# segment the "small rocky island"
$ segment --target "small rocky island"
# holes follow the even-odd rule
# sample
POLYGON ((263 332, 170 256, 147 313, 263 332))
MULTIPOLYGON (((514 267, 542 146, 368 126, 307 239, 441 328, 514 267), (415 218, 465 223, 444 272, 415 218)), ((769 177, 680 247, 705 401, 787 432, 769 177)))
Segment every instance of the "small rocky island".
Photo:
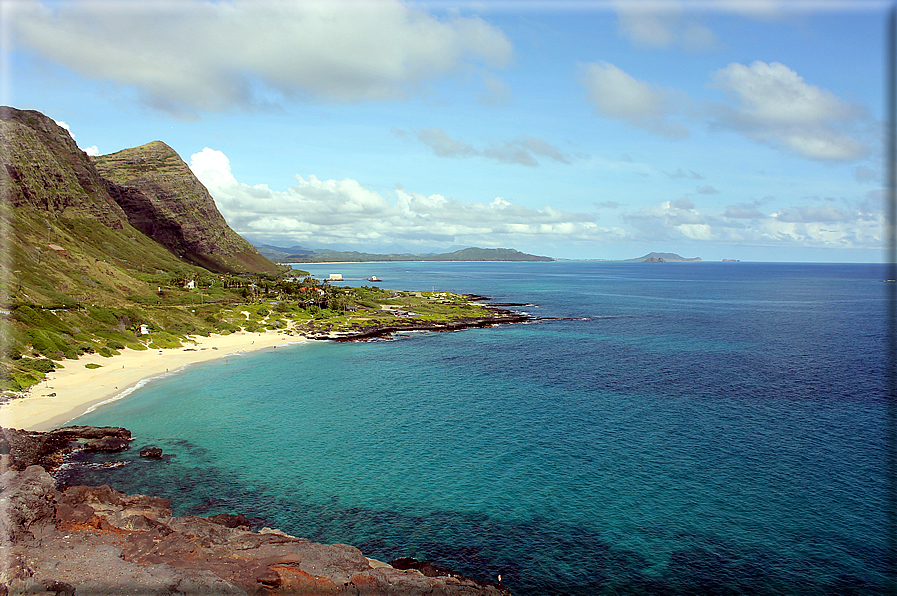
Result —
POLYGON ((116 427, 80 427, 38 432, 0 428, 0 532, 4 565, 0 571, 0 594, 24 594, 45 596, 280 595, 353 594, 439 595, 494 596, 511 594, 505 587, 460 576, 442 567, 405 558, 389 564, 367 558, 352 546, 319 544, 266 527, 253 533, 244 514, 221 514, 205 518, 193 516, 173 517, 169 500, 160 497, 124 494, 107 486, 59 486, 52 473, 63 463, 66 455, 77 449, 117 451, 129 448, 130 431, 116 427))

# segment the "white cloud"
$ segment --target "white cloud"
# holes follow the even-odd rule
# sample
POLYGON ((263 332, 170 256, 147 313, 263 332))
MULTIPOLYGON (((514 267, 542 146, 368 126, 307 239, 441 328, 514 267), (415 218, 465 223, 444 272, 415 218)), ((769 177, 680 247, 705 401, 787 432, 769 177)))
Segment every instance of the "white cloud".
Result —
POLYGON ((881 249, 883 217, 879 197, 871 194, 856 201, 807 199, 805 203, 759 211, 774 198, 727 206, 723 211, 704 213, 688 196, 627 212, 617 201, 603 201, 594 207, 620 212, 621 225, 598 225, 594 214, 566 212, 547 205, 537 210, 498 196, 486 202, 466 201, 437 194, 424 195, 398 186, 386 195, 369 189, 353 179, 321 180, 314 176, 296 176, 296 184, 284 191, 274 191, 265 184, 249 185, 235 180, 226 154, 207 148, 191 156, 190 166, 195 175, 206 185, 229 224, 239 233, 276 242, 324 245, 402 244, 406 246, 461 245, 517 247, 525 250, 527 246, 561 244, 599 245, 603 243, 638 242, 705 242, 757 246, 881 249))
MULTIPOLYGON (((527 135, 523 135, 513 140, 479 149, 468 143, 451 138, 443 129, 435 128, 412 131, 418 140, 432 149, 435 155, 440 157, 457 158, 478 156, 507 164, 515 164, 534 167, 539 165, 536 157, 543 157, 560 163, 571 164, 571 157, 555 146, 541 139, 527 135)), ((395 131, 398 136, 404 136, 406 132, 399 130, 395 131)))
POLYGON ((598 115, 625 122, 633 126, 670 139, 680 139, 688 136, 688 130, 679 122, 669 118, 677 113, 673 93, 659 88, 645 81, 638 80, 614 65, 604 61, 583 65, 580 82, 586 88, 588 99, 598 115))
POLYGON ((99 148, 95 145, 92 146, 83 148, 81 149, 89 156, 96 156, 100 155, 99 148))
POLYGON ((717 125, 737 131, 754 140, 789 150, 807 158, 821 160, 855 160, 868 153, 868 147, 859 140, 857 130, 865 118, 862 109, 843 100, 826 90, 808 83, 794 71, 781 63, 756 61, 749 66, 733 63, 711 74, 712 86, 724 91, 735 105, 719 104, 713 107, 717 125))
POLYGON ((228 158, 222 152, 206 148, 190 157, 191 170, 209 190, 227 221, 239 234, 320 245, 368 242, 413 244, 434 242, 488 246, 525 246, 534 241, 579 241, 592 242, 615 241, 626 237, 622 229, 597 226, 592 215, 566 212, 547 206, 540 209, 527 208, 499 196, 487 203, 463 201, 437 194, 425 195, 397 187, 388 197, 368 189, 355 180, 320 180, 314 176, 296 176, 297 184, 284 191, 275 191, 263 184, 251 186, 237 181, 233 176, 228 158))
POLYGON ((50 8, 35 0, 17 2, 10 27, 16 47, 29 49, 88 78, 134 87, 145 102, 159 109, 187 117, 199 110, 224 110, 264 106, 284 98, 332 102, 349 102, 403 98, 420 92, 427 83, 466 68, 493 68, 507 65, 513 53, 510 41, 497 29, 479 18, 456 16, 440 19, 395 0, 314 2, 292 2, 272 0, 235 0, 224 3, 184 0, 177 2, 63 1, 50 8))
POLYGON ((882 249, 882 226, 884 219, 880 209, 875 208, 872 201, 864 199, 840 207, 830 203, 819 205, 801 205, 779 209, 768 216, 758 210, 759 202, 726 206, 725 211, 706 214, 700 212, 691 202, 679 201, 666 201, 651 207, 644 207, 625 216, 624 221, 633 227, 630 238, 640 241, 704 241, 720 243, 757 245, 787 248, 794 246, 832 248, 882 249))

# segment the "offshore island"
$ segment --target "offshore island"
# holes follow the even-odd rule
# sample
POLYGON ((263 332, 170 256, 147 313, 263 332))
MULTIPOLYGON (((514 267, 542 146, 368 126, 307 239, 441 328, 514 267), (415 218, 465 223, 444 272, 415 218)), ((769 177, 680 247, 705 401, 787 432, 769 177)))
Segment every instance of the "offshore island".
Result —
MULTIPOLYGON (((80 150, 66 131, 40 112, 1 107, 0 112, 0 215, 5 251, 0 267, 0 543, 0 594, 103 594, 508 594, 498 578, 465 578, 435 563, 401 559, 386 563, 369 559, 351 546, 318 544, 268 528, 259 528, 242 512, 208 517, 172 517, 169 501, 158 497, 124 494, 109 487, 67 487, 53 476, 74 450, 115 451, 129 449, 132 438, 127 428, 59 427, 99 402, 127 393, 140 381, 189 364, 234 353, 315 340, 357 341, 412 330, 446 331, 528 321, 529 316, 485 304, 484 298, 443 292, 392 292, 374 286, 340 287, 270 260, 228 226, 208 192, 173 149, 158 141, 93 159, 80 150)), ((164 454, 149 452, 140 456, 161 459, 164 454)))

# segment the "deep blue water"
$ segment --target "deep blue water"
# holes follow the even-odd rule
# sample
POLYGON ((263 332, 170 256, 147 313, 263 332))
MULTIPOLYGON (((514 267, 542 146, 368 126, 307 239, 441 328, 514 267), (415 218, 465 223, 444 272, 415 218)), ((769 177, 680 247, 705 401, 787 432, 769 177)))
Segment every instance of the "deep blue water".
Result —
POLYGON ((875 594, 884 592, 885 524, 885 290, 883 266, 854 264, 636 263, 559 262, 555 263, 416 263, 307 265, 315 276, 341 272, 349 285, 369 285, 362 278, 377 275, 383 288, 479 293, 501 302, 532 303, 518 309, 558 320, 449 333, 412 333, 393 341, 345 344, 315 342, 198 365, 154 381, 124 399, 77 419, 77 423, 126 426, 137 437, 126 466, 110 470, 72 468, 69 483, 108 483, 121 490, 169 497, 177 514, 246 513, 294 535, 359 546, 366 555, 383 560, 412 555, 493 582, 499 573, 515 594, 875 594), (140 461, 136 448, 152 444, 175 456, 166 462, 140 461))

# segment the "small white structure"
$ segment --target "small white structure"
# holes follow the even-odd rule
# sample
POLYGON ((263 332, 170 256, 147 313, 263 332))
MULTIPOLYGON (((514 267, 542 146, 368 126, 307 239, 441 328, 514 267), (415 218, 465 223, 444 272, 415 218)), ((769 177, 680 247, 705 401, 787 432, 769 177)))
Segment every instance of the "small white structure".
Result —
POLYGON ((147 335, 150 333, 148 324, 141 324, 140 327, 140 334, 143 335, 147 335))
POLYGON ((343 281, 343 278, 342 274, 335 274, 331 273, 329 276, 329 281, 343 281))
POLYGON ((184 288, 187 289, 195 289, 195 282, 194 280, 190 280, 185 283, 184 288))

